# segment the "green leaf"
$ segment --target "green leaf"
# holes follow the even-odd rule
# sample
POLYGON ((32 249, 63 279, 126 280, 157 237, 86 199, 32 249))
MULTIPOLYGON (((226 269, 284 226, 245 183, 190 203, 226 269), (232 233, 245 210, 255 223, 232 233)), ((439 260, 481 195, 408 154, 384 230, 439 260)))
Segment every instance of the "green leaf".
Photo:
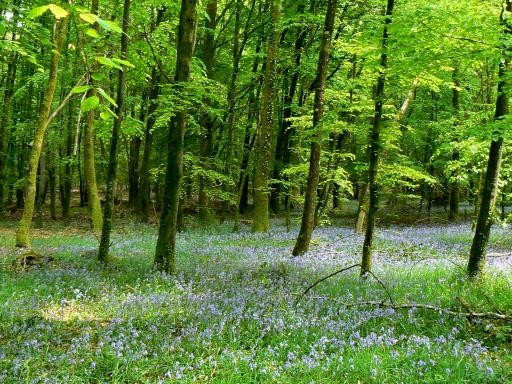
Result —
POLYGON ((122 33, 122 28, 120 27, 114 22, 108 20, 104 20, 98 17, 96 20, 101 27, 108 31, 112 31, 118 33, 122 33))
POLYGON ((92 87, 88 85, 84 85, 82 86, 78 86, 73 88, 71 91, 72 94, 84 93, 85 92, 92 88, 92 87))
POLYGON ((100 100, 98 96, 92 96, 88 98, 87 98, 82 102, 81 107, 81 108, 83 112, 87 112, 94 109, 95 108, 99 105, 100 100))
POLYGON ((109 67, 118 68, 116 69, 123 70, 122 66, 117 63, 111 59, 107 57, 103 57, 99 56, 95 58, 98 62, 109 67))
POLYGON ((56 19, 60 19, 68 16, 68 11, 67 11, 61 7, 55 4, 49 4, 48 7, 51 12, 52 12, 56 19))
POLYGON ((117 58, 113 58, 112 60, 123 65, 131 68, 135 68, 135 65, 134 65, 130 62, 129 61, 117 58))
POLYGON ((80 18, 91 25, 95 23, 98 18, 96 15, 89 13, 80 13, 79 16, 80 18))
POLYGON ((116 107, 117 107, 117 104, 114 99, 107 94, 102 88, 97 88, 98 93, 103 97, 111 104, 116 107))
POLYGON ((67 11, 63 8, 55 4, 50 4, 43 6, 34 8, 29 12, 28 17, 29 18, 33 19, 39 17, 49 10, 53 14, 56 19, 60 19, 65 17, 68 16, 68 11, 67 11))
POLYGON ((93 73, 91 76, 93 80, 98 81, 103 81, 105 79, 105 75, 101 73, 93 73))
POLYGON ((95 29, 89 28, 88 28, 85 33, 89 36, 93 38, 97 38, 101 36, 100 35, 95 29))
POLYGON ((100 118, 105 121, 109 120, 111 117, 110 113, 106 111, 102 111, 100 114, 100 118))
POLYGON ((33 19, 39 17, 49 10, 49 6, 47 5, 45 6, 43 6, 34 8, 29 12, 28 17, 28 18, 33 19))

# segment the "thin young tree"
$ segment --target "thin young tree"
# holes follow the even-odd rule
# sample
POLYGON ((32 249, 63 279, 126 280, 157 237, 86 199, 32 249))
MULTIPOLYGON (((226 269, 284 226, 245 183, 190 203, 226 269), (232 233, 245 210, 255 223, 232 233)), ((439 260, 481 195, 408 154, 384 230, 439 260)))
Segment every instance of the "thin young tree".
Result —
MULTIPOLYGON (((314 226, 315 218, 315 208, 320 172, 320 156, 321 152, 320 141, 320 134, 316 134, 312 139, 309 166, 309 171, 306 189, 305 199, 305 203, 300 231, 294 248, 292 254, 295 256, 303 254, 308 250, 314 226)), ((328 66, 332 47, 332 37, 336 12, 337 0, 329 0, 324 25, 324 30, 321 41, 317 71, 313 118, 313 130, 318 127, 322 120, 324 111, 324 98, 328 66)))
MULTIPOLYGON (((185 106, 170 119, 168 135, 168 151, 164 193, 163 197, 158 235, 154 261, 156 269, 172 274, 175 270, 176 240, 178 217, 178 213, 181 185, 183 173, 184 140, 187 124, 187 110, 185 106)), ((182 0, 178 33, 177 61, 176 66, 175 80, 178 91, 182 97, 186 97, 185 83, 189 82, 191 78, 192 58, 196 40, 197 28, 197 0, 182 0)))
POLYGON ((361 267, 361 275, 365 275, 371 269, 372 257, 372 251, 374 236, 376 217, 378 206, 378 195, 377 176, 379 160, 380 144, 380 134, 384 100, 384 91, 386 76, 386 70, 388 66, 388 41, 389 37, 388 30, 391 23, 394 5, 394 0, 388 0, 385 15, 386 15, 381 44, 380 70, 377 82, 375 98, 375 110, 373 122, 369 135, 370 144, 369 149, 369 185, 368 189, 369 197, 369 204, 367 222, 363 247, 363 251, 361 267))
MULTIPOLYGON (((126 71, 120 69, 118 76, 118 83, 116 100, 117 106, 115 111, 116 117, 114 121, 110 145, 109 158, 109 163, 107 175, 107 186, 103 216, 103 222, 100 243, 98 253, 98 259, 105 264, 108 260, 108 256, 110 245, 110 236, 112 228, 113 210, 114 210, 115 186, 117 174, 120 129, 124 116, 124 112, 126 84, 126 71)), ((130 20, 130 12, 131 0, 124 0, 121 42, 121 60, 127 60, 129 41, 128 32, 130 20)))
MULTIPOLYGON (((95 148, 94 128, 96 113, 94 108, 86 112, 86 122, 84 132, 84 169, 88 199, 88 204, 91 217, 91 223, 93 231, 100 234, 103 225, 103 221, 101 209, 101 205, 96 178, 95 155, 94 146, 95 148)), ((91 5, 91 14, 95 14, 98 12, 99 0, 92 0, 91 5)), ((87 93, 86 98, 97 97, 97 91, 93 86, 87 93)), ((88 74, 90 86, 93 84, 92 74, 88 74)), ((99 30, 99 25, 95 23, 92 29, 99 30)))
MULTIPOLYGON (((493 137, 490 145, 487 165, 483 187, 480 200, 478 215, 467 268, 467 272, 470 278, 475 279, 482 275, 485 269, 485 250, 488 242, 492 220, 492 215, 495 203, 497 193, 499 176, 504 142, 503 133, 497 137, 493 137)), ((494 118, 497 124, 507 116, 508 112, 508 100, 507 85, 508 68, 510 63, 509 48, 504 48, 503 54, 504 58, 501 62, 499 68, 499 79, 498 83, 496 105, 494 118)), ((510 22, 502 11, 500 21, 503 27, 504 38, 510 38, 512 35, 512 26, 510 22)), ((506 0, 504 6, 508 16, 512 11, 512 1, 506 0)), ((508 41, 505 45, 508 47, 508 41)))
POLYGON ((49 121, 52 104, 58 80, 58 73, 60 54, 64 44, 64 40, 67 32, 69 21, 69 17, 66 11, 65 17, 55 19, 53 34, 53 48, 50 61, 48 80, 40 110, 38 122, 33 140, 30 156, 29 164, 29 168, 26 179, 25 192, 25 203, 21 219, 16 232, 16 247, 30 247, 31 243, 30 234, 30 229, 32 222, 36 196, 36 187, 38 166, 49 121))

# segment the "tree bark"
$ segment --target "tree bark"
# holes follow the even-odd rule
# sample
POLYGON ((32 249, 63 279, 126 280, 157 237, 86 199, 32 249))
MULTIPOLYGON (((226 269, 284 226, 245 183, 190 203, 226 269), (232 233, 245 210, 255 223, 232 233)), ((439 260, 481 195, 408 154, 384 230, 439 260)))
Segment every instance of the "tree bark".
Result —
POLYGON ((373 123, 370 131, 369 164, 369 177, 368 190, 369 196, 368 215, 363 248, 363 252, 361 266, 361 275, 364 275, 371 270, 372 258, 372 252, 377 211, 378 209, 378 195, 377 176, 379 160, 381 120, 382 120, 384 99, 384 90, 388 56, 387 57, 388 39, 388 28, 392 21, 392 16, 394 5, 394 0, 387 0, 386 17, 383 32, 380 63, 380 71, 377 83, 375 101, 375 111, 373 123))
MULTIPOLYGON (((90 213, 92 230, 96 233, 100 233, 103 225, 103 221, 101 209, 101 205, 96 178, 95 155, 94 146, 95 148, 94 127, 96 110, 92 109, 86 113, 86 122, 84 130, 84 171, 86 182, 86 186, 88 198, 88 205, 90 213)), ((91 14, 97 14, 98 8, 98 0, 92 0, 91 7, 91 14)), ((97 92, 95 88, 93 88, 88 91, 86 96, 87 98, 97 96, 97 92)), ((89 85, 94 86, 93 81, 89 73, 89 85)), ((99 29, 97 23, 92 27, 97 30, 99 29)))
MULTIPOLYGON (((308 179, 306 188, 305 203, 300 231, 294 248, 292 254, 295 256, 301 255, 308 250, 315 222, 315 208, 320 172, 320 155, 321 151, 320 142, 320 134, 316 133, 312 139, 308 179)), ((312 129, 315 130, 322 120, 324 111, 324 97, 329 59, 331 51, 337 0, 329 0, 325 19, 324 30, 321 43, 317 71, 315 97, 314 102, 313 125, 312 129)))
MULTIPOLYGON (((488 242, 492 220, 492 214, 494 207, 497 193, 499 176, 502 156, 504 139, 502 132, 497 138, 493 138, 490 145, 489 154, 477 220, 467 268, 467 272, 470 278, 475 279, 479 277, 484 273, 485 267, 485 250, 488 242)), ((494 119, 498 121, 505 118, 508 113, 507 74, 510 62, 509 53, 504 50, 503 55, 506 58, 500 63, 495 114, 494 119)), ((512 27, 504 18, 502 12, 500 21, 505 28, 503 33, 509 37, 512 33, 512 27)), ((506 9, 508 13, 512 12, 512 1, 506 0, 506 9)))
MULTIPOLYGON (((163 197, 159 229, 154 261, 155 266, 158 270, 172 274, 175 270, 177 224, 181 184, 183 173, 184 139, 186 130, 187 110, 183 109, 172 118, 169 125, 168 144, 168 153, 165 183, 165 191, 163 197)), ((183 85, 191 79, 192 57, 196 40, 197 22, 197 0, 182 0, 178 33, 177 59, 175 80, 179 88, 177 89, 183 99, 186 95, 183 85)))
POLYGON ((264 79, 260 110, 260 120, 258 126, 255 153, 254 199, 253 225, 252 228, 253 232, 267 232, 269 228, 269 201, 268 180, 270 175, 270 171, 272 155, 272 145, 274 118, 274 102, 276 82, 276 64, 280 37, 280 33, 277 29, 277 24, 281 16, 281 4, 282 0, 273 0, 272 5, 272 13, 269 28, 269 36, 267 46, 267 52, 264 79))
MULTIPOLYGON (((115 186, 117 173, 119 138, 121 125, 124 118, 124 110, 126 83, 126 69, 124 70, 119 70, 118 79, 118 84, 116 100, 117 105, 116 110, 116 117, 114 121, 111 139, 109 155, 109 163, 107 175, 107 186, 103 216, 103 222, 100 243, 98 253, 98 258, 100 262, 107 263, 110 245, 110 237, 112 228, 112 224, 115 194, 115 186)), ((130 20, 130 12, 131 0, 124 0, 123 13, 121 44, 121 59, 127 60, 128 47, 129 43, 128 32, 130 20)))
POLYGON ((21 219, 16 232, 16 247, 30 247, 31 241, 29 232, 32 223, 36 194, 36 185, 38 165, 48 124, 48 119, 50 115, 53 100, 58 80, 58 69, 60 56, 68 26, 69 17, 56 20, 54 25, 53 46, 54 46, 51 57, 48 79, 48 83, 44 95, 44 99, 39 112, 39 118, 35 133, 30 157, 28 174, 26 179, 25 194, 25 203, 21 219))

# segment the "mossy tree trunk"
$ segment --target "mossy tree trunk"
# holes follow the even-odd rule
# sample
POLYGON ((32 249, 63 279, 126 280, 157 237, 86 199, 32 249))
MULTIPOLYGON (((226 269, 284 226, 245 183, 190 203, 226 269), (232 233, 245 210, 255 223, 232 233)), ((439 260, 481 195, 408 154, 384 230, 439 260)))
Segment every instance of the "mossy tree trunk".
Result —
MULTIPOLYGON (((155 266, 158 270, 170 273, 175 272, 176 241, 178 214, 181 186, 183 174, 184 138, 186 130, 187 111, 185 107, 172 118, 169 125, 168 144, 168 152, 164 194, 162 204, 159 229, 154 261, 155 266)), ((177 58, 175 80, 182 98, 186 97, 183 83, 189 82, 191 77, 192 58, 196 40, 197 26, 197 0, 182 0, 178 33, 177 58)))
MULTIPOLYGON (((93 231, 99 234, 103 225, 103 221, 101 209, 101 205, 96 178, 95 155, 95 145, 94 128, 96 113, 95 109, 92 109, 86 113, 86 122, 84 130, 84 171, 86 182, 86 186, 88 198, 88 204, 91 220, 91 226, 93 231)), ((91 7, 91 13, 96 14, 98 10, 98 0, 92 0, 91 7)), ((87 92, 86 98, 88 98, 97 96, 97 91, 93 88, 87 92)), ((93 86, 93 81, 89 73, 89 84, 93 86)), ((98 31, 98 25, 96 24, 92 27, 98 31)))
MULTIPOLYGON (((116 100, 117 105, 116 110, 116 117, 114 121, 111 139, 109 155, 109 163, 107 175, 107 189, 105 199, 101 237, 98 253, 98 258, 100 262, 106 263, 108 260, 108 256, 110 245, 110 237, 112 225, 115 195, 115 186, 117 173, 119 140, 121 124, 124 118, 124 110, 126 83, 126 70, 119 70, 118 84, 116 100)), ((121 59, 127 60, 128 47, 129 43, 128 33, 130 18, 130 10, 131 0, 124 0, 122 29, 121 42, 121 59)))
MULTIPOLYGON (((294 248, 292 253, 295 257, 308 251, 315 222, 315 210, 320 171, 320 156, 321 152, 320 141, 321 140, 320 133, 316 133, 312 138, 308 177, 305 198, 305 202, 300 231, 294 248)), ((322 121, 324 110, 324 97, 329 59, 331 51, 337 0, 329 0, 325 18, 324 29, 321 42, 317 70, 315 97, 314 102, 313 125, 312 129, 315 130, 322 121)))
POLYGON ((380 143, 380 134, 384 100, 384 91, 388 58, 387 52, 388 44, 388 28, 391 23, 394 5, 394 0, 387 0, 386 17, 384 26, 381 46, 380 71, 377 82, 375 101, 375 110, 373 122, 369 137, 370 141, 369 152, 369 178, 368 187, 369 199, 367 220, 361 266, 361 275, 365 275, 371 269, 373 244, 377 211, 379 201, 377 181, 377 177, 379 161, 380 143))
POLYGON ((281 0, 272 0, 272 12, 267 43, 267 52, 263 85, 260 109, 260 121, 259 121, 256 141, 255 156, 254 195, 254 202, 253 223, 252 228, 253 232, 267 232, 269 228, 269 199, 268 182, 270 174, 272 155, 272 149, 274 117, 274 102, 276 85, 276 65, 280 36, 280 32, 277 28, 277 24, 281 16, 281 0))
POLYGON ((21 219, 16 232, 16 247, 30 247, 31 243, 30 234, 36 196, 36 186, 38 165, 47 128, 53 100, 58 80, 58 71, 60 55, 63 45, 69 21, 69 17, 65 17, 55 21, 53 37, 53 49, 50 62, 48 82, 44 95, 43 102, 39 111, 39 118, 34 137, 30 156, 28 173, 26 178, 25 195, 25 203, 21 219))
MULTIPOLYGON (((483 273, 485 269, 485 252, 489 237, 492 220, 492 214, 494 209, 498 187, 498 184, 504 141, 502 132, 498 137, 493 138, 490 145, 488 160, 480 201, 478 215, 467 268, 467 272, 470 278, 474 279, 480 277, 483 273)), ((508 102, 507 83, 508 67, 510 63, 509 52, 503 52, 504 60, 500 63, 496 105, 494 118, 497 121, 504 119, 508 113, 508 102)), ((512 27, 501 13, 501 22, 504 27, 504 34, 508 37, 512 35, 512 27)), ((506 9, 507 13, 512 12, 512 1, 506 0, 506 9)))

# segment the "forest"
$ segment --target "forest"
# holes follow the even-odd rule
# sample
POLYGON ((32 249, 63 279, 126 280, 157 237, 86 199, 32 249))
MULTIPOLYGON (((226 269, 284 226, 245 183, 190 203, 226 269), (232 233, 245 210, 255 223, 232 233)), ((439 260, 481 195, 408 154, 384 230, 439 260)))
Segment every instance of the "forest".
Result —
POLYGON ((512 0, 0 0, 0 383, 512 383, 512 198, 509 101, 512 87, 512 0))

